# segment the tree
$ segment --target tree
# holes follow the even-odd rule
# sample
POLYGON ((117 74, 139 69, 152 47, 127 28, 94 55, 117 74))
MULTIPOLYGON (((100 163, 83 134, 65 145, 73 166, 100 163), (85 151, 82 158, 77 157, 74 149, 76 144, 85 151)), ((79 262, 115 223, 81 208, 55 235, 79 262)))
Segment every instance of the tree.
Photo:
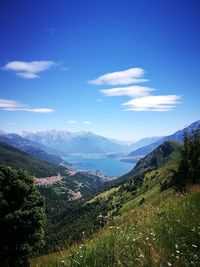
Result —
POLYGON ((5 165, 0 165, 0 266, 5 267, 24 267, 29 266, 29 260, 44 243, 44 231, 43 229, 45 221, 44 204, 44 199, 34 185, 33 178, 23 171, 17 171, 5 165))
POLYGON ((192 183, 195 184, 200 182, 200 128, 197 128, 199 129, 193 131, 190 140, 190 154, 189 156, 191 164, 190 170, 191 180, 192 178, 192 183))
POLYGON ((175 188, 179 191, 183 193, 185 193, 190 185, 195 184, 200 182, 200 128, 197 129, 192 131, 192 132, 189 136, 186 132, 184 135, 184 142, 182 151, 181 158, 178 170, 174 173, 174 182, 175 188))

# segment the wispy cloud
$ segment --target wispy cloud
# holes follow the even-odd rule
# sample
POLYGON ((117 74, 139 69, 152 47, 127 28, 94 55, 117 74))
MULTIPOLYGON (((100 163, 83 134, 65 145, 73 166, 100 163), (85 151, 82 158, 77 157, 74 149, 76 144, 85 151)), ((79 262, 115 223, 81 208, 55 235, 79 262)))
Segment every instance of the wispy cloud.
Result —
POLYGON ((75 120, 68 120, 67 123, 72 124, 81 124, 90 125, 93 124, 89 121, 82 121, 82 122, 75 120))
POLYGON ((38 74, 49 69, 57 64, 56 62, 52 61, 33 61, 29 62, 19 61, 10 61, 12 62, 8 62, 3 68, 5 70, 10 71, 14 71, 18 77, 20 77, 26 79, 33 79, 41 77, 38 74))
POLYGON ((9 111, 23 111, 39 113, 47 113, 54 112, 55 110, 51 108, 33 108, 26 104, 23 104, 15 100, 12 100, 0 99, 0 110, 9 111))
MULTIPOLYGON (((18 108, 22 107, 22 104, 21 104, 15 100, 12 100, 0 99, 0 106, 1 110, 3 108, 18 108)), ((25 106, 24 104, 23 106, 25 106)))
MULTIPOLYGON (((146 86, 134 85, 130 85, 125 87, 116 87, 108 89, 101 89, 100 91, 103 95, 112 97, 115 96, 124 96, 132 98, 128 102, 121 104, 127 108, 124 110, 141 111, 154 111, 158 112, 165 111, 169 111, 174 108, 181 103, 181 97, 175 94, 171 95, 151 95, 157 89, 150 87, 146 86)), ((98 77, 97 79, 89 81, 90 84, 99 85, 125 85, 139 83, 149 80, 143 79, 145 71, 141 68, 132 68, 127 70, 123 71, 108 73, 98 77)))
POLYGON ((90 125, 93 124, 89 121, 83 121, 82 123, 86 125, 90 125))
POLYGON ((109 89, 106 89, 100 90, 100 92, 107 96, 123 96, 136 97, 140 97, 145 96, 151 94, 149 93, 155 90, 154 88, 139 86, 129 86, 127 87, 121 87, 109 89))
POLYGON ((70 120, 66 123, 73 124, 77 124, 77 121, 75 120, 70 120))
POLYGON ((25 111, 29 112, 42 113, 48 113, 56 111, 54 109, 46 108, 5 108, 2 110, 9 111, 25 111))
POLYGON ((146 82, 147 80, 143 78, 144 74, 144 70, 141 68, 131 68, 126 70, 108 73, 105 74, 93 80, 88 81, 88 83, 95 85, 125 85, 137 83, 146 82))
POLYGON ((181 99, 180 96, 176 95, 161 95, 157 96, 149 95, 151 96, 142 97, 133 99, 127 102, 122 104, 122 105, 127 106, 126 110, 141 111, 169 111, 173 108, 178 104, 179 104, 181 99))

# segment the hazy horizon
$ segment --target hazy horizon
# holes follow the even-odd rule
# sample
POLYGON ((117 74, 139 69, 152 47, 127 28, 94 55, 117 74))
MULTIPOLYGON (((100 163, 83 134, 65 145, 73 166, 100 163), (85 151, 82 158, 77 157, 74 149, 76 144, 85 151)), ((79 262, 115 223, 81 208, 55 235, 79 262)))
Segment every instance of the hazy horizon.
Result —
POLYGON ((108 136, 102 135, 99 133, 98 133, 91 131, 84 130, 76 131, 70 130, 72 131, 65 129, 50 129, 34 131, 23 130, 23 129, 20 131, 13 131, 11 132, 0 129, 1 130, 7 133, 15 133, 20 135, 23 132, 28 132, 32 133, 43 132, 57 131, 61 131, 73 133, 82 133, 80 132, 87 133, 91 133, 97 135, 99 135, 112 140, 112 139, 117 141, 128 142, 133 141, 131 142, 136 142, 144 138, 158 137, 167 136, 173 134, 178 131, 183 129, 187 127, 191 124, 195 122, 194 121, 188 124, 183 126, 182 128, 171 131, 162 135, 146 136, 148 135, 141 135, 141 137, 137 138, 133 138, 135 137, 128 139, 122 139, 116 138, 112 136, 108 136))

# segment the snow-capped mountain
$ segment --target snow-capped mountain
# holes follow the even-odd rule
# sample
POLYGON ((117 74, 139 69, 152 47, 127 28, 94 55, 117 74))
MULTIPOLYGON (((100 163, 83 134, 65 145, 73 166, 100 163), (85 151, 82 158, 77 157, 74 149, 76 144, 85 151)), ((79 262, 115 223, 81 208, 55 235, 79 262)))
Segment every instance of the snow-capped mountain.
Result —
POLYGON ((74 132, 65 131, 49 130, 50 131, 38 132, 34 133, 30 132, 22 132, 21 135, 23 137, 30 140, 52 148, 60 150, 67 153, 93 154, 104 154, 111 153, 120 152, 124 150, 124 146, 116 143, 112 141, 107 138, 95 134, 91 132, 85 132, 83 131, 74 133, 74 132))

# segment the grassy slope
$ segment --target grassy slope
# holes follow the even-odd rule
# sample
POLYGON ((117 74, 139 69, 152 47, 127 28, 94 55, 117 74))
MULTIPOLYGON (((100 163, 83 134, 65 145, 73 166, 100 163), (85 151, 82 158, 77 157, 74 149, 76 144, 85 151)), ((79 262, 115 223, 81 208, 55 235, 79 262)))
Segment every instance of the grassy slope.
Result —
POLYGON ((159 168, 147 172, 144 176, 144 182, 136 191, 130 192, 129 180, 120 186, 111 189, 98 195, 89 201, 89 203, 101 202, 103 204, 109 201, 110 208, 107 219, 108 224, 98 232, 89 240, 82 241, 82 244, 75 245, 68 250, 55 254, 39 257, 33 261, 32 267, 79 266, 86 267, 125 266, 199 266, 200 262, 199 260, 200 254, 199 250, 200 244, 200 216, 199 212, 200 204, 200 190, 198 186, 194 187, 188 195, 183 196, 176 194, 170 189, 160 193, 160 183, 170 178, 172 174, 172 169, 177 169, 177 156, 173 155, 166 163, 161 164, 159 168), (142 198, 146 199, 144 203, 140 204, 142 198))
POLYGON ((176 159, 179 154, 180 154, 181 148, 181 144, 175 141, 165 141, 164 143, 159 146, 145 157, 139 160, 135 167, 128 173, 125 175, 119 178, 120 181, 123 181, 132 178, 133 176, 137 176, 146 172, 153 169, 157 168, 171 159, 176 159))
POLYGON ((131 209, 119 216, 114 220, 110 221, 109 225, 101 230, 90 240, 86 240, 81 245, 73 246, 71 249, 58 254, 51 254, 47 256, 40 257, 35 260, 32 265, 33 267, 78 266, 86 267, 123 266, 177 266, 199 266, 199 262, 200 253, 199 249, 200 245, 200 216, 199 212, 200 204, 200 187, 194 187, 189 194, 184 196, 176 195, 171 191, 166 191, 156 196, 144 204, 139 206, 135 203, 131 209))

